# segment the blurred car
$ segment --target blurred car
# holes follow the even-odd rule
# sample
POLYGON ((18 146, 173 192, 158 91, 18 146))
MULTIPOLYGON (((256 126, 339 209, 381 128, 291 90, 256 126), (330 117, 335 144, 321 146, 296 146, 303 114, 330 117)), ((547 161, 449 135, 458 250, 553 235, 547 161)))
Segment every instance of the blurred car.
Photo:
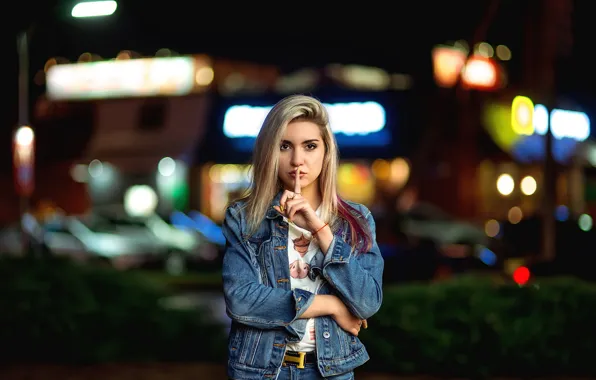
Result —
MULTIPOLYGON (((38 223, 38 234, 29 236, 41 240, 42 245, 49 253, 59 256, 66 256, 78 262, 108 264, 120 269, 140 268, 156 262, 163 262, 167 259, 170 247, 154 239, 141 238, 136 236, 119 233, 105 220, 92 215, 74 216, 55 215, 43 223, 38 223)), ((20 227, 14 225, 4 229, 0 233, 0 251, 5 254, 18 255, 22 253, 20 227)))
POLYGON ((178 228, 168 223, 158 215, 154 213, 143 217, 135 217, 128 215, 120 205, 95 207, 91 214, 104 220, 112 226, 116 232, 137 239, 146 239, 156 241, 160 244, 168 247, 169 253, 165 263, 167 273, 178 274, 184 273, 189 265, 198 266, 206 265, 219 256, 218 248, 198 232, 178 228))
POLYGON ((497 241, 488 237, 482 227, 466 221, 458 220, 437 207, 427 203, 420 202, 401 214, 401 227, 402 231, 406 236, 418 239, 425 239, 433 241, 445 256, 462 258, 469 256, 476 256, 489 255, 487 250, 493 252, 499 250, 497 241))
POLYGON ((27 245, 25 249, 28 252, 32 250, 36 253, 38 253, 42 251, 47 252, 47 246, 45 246, 43 228, 38 221, 37 218, 30 214, 25 214, 20 223, 14 223, 0 228, 0 254, 6 254, 15 256, 23 254, 23 244, 25 241, 27 245), (24 232, 26 239, 22 236, 24 232))

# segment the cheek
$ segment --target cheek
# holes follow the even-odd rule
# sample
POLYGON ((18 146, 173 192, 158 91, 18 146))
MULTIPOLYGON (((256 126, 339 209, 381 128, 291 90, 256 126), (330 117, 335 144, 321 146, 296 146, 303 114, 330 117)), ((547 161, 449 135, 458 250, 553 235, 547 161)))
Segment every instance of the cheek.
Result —
POLYGON ((286 159, 285 160, 283 156, 280 156, 278 163, 278 176, 283 178, 282 173, 286 173, 288 170, 288 166, 289 164, 286 159))
POLYGON ((278 166, 279 170, 284 172, 284 173, 290 170, 291 170, 292 164, 292 159, 290 154, 288 153, 281 153, 279 157, 278 162, 278 166))
POLYGON ((324 159, 324 155, 318 155, 318 156, 314 158, 311 165, 311 169, 317 173, 318 176, 322 170, 322 168, 324 159))

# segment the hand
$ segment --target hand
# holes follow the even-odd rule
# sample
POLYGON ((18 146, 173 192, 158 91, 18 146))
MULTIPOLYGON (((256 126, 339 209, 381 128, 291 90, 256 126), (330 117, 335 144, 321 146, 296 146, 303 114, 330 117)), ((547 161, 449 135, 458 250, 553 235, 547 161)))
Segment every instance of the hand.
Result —
POLYGON ((285 190, 281 197, 279 206, 274 206, 275 209, 283 215, 288 218, 289 221, 299 227, 313 232, 324 226, 324 223, 320 220, 315 211, 310 204, 301 194, 301 187, 299 179, 300 175, 300 171, 297 167, 295 179, 294 191, 285 190))
POLYGON ((367 320, 362 320, 354 316, 341 301, 339 301, 337 309, 332 315, 332 317, 341 328, 347 332, 355 336, 358 336, 362 326, 367 329, 367 320))

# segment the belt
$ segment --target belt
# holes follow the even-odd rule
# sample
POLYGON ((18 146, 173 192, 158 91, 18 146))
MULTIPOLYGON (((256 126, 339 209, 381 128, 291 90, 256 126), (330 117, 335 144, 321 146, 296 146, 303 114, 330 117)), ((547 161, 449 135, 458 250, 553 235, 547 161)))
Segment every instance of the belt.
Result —
POLYGON ((315 365, 317 361, 317 357, 315 352, 304 352, 286 351, 284 358, 283 365, 296 365, 296 368, 301 369, 305 368, 304 365, 314 363, 315 365))

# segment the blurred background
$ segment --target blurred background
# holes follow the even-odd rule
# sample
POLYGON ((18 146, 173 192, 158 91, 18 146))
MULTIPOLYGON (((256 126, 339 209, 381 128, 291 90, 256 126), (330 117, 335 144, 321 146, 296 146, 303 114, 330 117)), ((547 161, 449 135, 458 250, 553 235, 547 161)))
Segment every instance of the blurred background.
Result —
POLYGON ((373 359, 357 372, 357 378, 487 377, 595 376, 596 278, 591 260, 596 245, 593 218, 596 213, 596 140, 590 126, 596 107, 592 22, 596 6, 589 0, 506 0, 333 4, 267 5, 139 1, 24 0, 15 4, 4 36, 6 96, 0 135, 0 359, 7 365, 0 378, 170 378, 225 379, 227 316, 221 292, 221 263, 225 242, 220 227, 227 203, 240 195, 250 183, 252 145, 268 109, 280 99, 295 92, 315 96, 326 104, 340 149, 339 192, 344 198, 369 206, 377 222, 377 239, 385 261, 385 304, 361 335, 373 359))

